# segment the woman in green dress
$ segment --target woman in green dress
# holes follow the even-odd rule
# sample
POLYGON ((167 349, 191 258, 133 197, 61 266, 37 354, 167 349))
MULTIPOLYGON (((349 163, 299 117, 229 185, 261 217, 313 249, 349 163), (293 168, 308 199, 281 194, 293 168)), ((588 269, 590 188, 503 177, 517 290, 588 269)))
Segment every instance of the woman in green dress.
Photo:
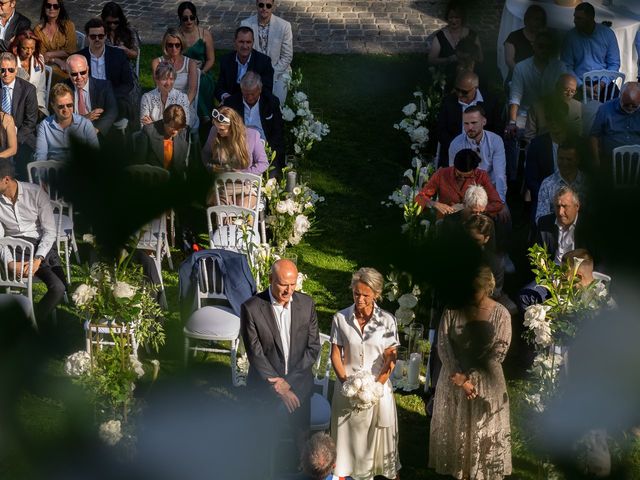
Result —
POLYGON ((180 21, 180 25, 179 29, 186 41, 184 55, 196 61, 200 72, 200 81, 198 99, 198 116, 208 121, 213 108, 215 83, 212 70, 215 62, 214 41, 212 35, 207 29, 199 27, 199 21, 196 10, 195 5, 189 1, 184 1, 178 7, 178 14, 180 21))

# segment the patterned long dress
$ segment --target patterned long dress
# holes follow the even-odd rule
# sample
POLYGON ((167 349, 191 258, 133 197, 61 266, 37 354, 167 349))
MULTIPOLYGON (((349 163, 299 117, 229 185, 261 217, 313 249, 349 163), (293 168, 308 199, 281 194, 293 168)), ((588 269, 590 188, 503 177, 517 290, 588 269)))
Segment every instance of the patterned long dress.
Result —
POLYGON ((451 475, 457 479, 495 480, 512 473, 509 413, 509 401, 502 367, 511 339, 511 320, 508 311, 497 303, 487 321, 469 321, 461 310, 445 310, 439 329, 438 352, 442 362, 442 369, 436 389, 429 445, 429 468, 435 468, 437 473, 451 475), (455 385, 450 381, 450 376, 457 372, 467 373, 479 396, 471 400, 467 399, 462 388, 455 385))

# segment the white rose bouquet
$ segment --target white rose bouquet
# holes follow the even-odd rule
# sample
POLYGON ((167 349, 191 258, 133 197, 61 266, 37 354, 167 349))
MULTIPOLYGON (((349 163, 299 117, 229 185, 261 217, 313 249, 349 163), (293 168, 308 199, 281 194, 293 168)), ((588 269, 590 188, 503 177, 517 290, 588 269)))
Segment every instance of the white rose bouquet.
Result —
POLYGON ((349 399, 350 404, 355 411, 363 411, 371 408, 375 406, 383 395, 383 385, 376 381, 375 377, 371 373, 364 371, 359 371, 348 377, 342 386, 342 394, 349 399))

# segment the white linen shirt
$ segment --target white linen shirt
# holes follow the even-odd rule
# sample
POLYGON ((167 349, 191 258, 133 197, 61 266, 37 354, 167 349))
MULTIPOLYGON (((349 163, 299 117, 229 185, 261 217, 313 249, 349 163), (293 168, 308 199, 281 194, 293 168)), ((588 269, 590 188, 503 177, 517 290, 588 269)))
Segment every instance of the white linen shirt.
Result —
MULTIPOLYGON (((17 199, 15 205, 6 195, 0 195, 0 237, 26 237, 39 243, 34 256, 46 257, 56 239, 56 226, 49 196, 39 185, 17 181, 17 199)), ((2 256, 8 255, 7 261, 12 261, 10 253, 2 251, 2 256)))
POLYGON ((277 302, 273 296, 270 287, 268 290, 272 308, 278 327, 284 355, 285 363, 285 375, 288 375, 288 365, 290 350, 291 326, 291 306, 293 295, 287 304, 282 305, 277 302))
POLYGON ((552 58, 541 72, 535 64, 532 56, 516 64, 513 73, 513 77, 510 87, 510 95, 509 104, 513 104, 518 105, 520 109, 527 110, 534 104, 536 100, 542 96, 552 93, 560 75, 568 71, 567 66, 560 60, 552 58))
POLYGON ((265 134, 261 123, 259 107, 259 98, 253 107, 249 106, 243 99, 244 111, 244 120, 245 126, 253 128, 259 132, 262 139, 266 140, 265 134))
POLYGON ((237 72, 237 76, 236 80, 238 84, 239 84, 241 80, 247 72, 248 66, 251 59, 251 53, 244 64, 243 65, 240 61, 237 55, 236 54, 237 72))
POLYGON ((560 264, 565 253, 569 252, 575 248, 575 228, 578 217, 577 214, 574 221, 571 225, 564 227, 556 220, 556 224, 559 230, 558 243, 554 260, 556 264, 560 264))
POLYGON ((383 354, 386 349, 400 344, 398 340, 396 320, 391 314, 383 310, 376 304, 371 318, 364 327, 364 331, 361 330, 355 317, 355 309, 353 305, 335 314, 333 318, 330 342, 342 347, 344 364, 348 377, 362 370, 368 371, 375 376, 379 375, 384 365, 384 358, 383 354))
POLYGON ((477 166, 488 173, 502 201, 506 203, 507 184, 506 177, 506 161, 504 145, 502 138, 496 134, 485 130, 481 139, 480 144, 476 144, 474 140, 469 139, 465 131, 453 139, 449 148, 449 166, 453 166, 455 155, 461 150, 466 149, 470 149, 477 152, 481 158, 481 163, 477 166))

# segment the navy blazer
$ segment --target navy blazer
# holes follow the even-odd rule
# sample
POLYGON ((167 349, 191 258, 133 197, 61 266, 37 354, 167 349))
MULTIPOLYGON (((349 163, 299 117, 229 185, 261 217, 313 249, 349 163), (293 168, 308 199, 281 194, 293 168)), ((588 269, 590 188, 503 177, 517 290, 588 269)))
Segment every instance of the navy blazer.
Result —
MULTIPOLYGON (((164 168, 164 120, 160 120, 143 126, 141 130, 137 132, 133 135, 134 151, 134 158, 137 163, 146 164, 162 168, 164 168)), ((169 170, 173 178, 180 179, 184 179, 184 175, 186 168, 186 161, 189 148, 187 137, 186 129, 182 129, 173 139, 173 157, 169 170)))
MULTIPOLYGON (((91 122, 101 135, 106 136, 114 122, 116 121, 118 114, 118 107, 115 95, 110 82, 106 80, 102 80, 89 77, 89 93, 91 109, 100 108, 104 110, 100 118, 91 122)), ((69 78, 66 82, 75 93, 75 87, 69 78)))
MULTIPOLYGON (((559 228, 556 224, 556 214, 550 214, 541 217, 538 221, 536 239, 535 243, 541 246, 546 246, 548 252, 552 259, 554 258, 558 248, 559 234, 559 228)), ((597 264, 596 253, 594 250, 594 245, 590 240, 591 236, 585 230, 585 216, 579 213, 574 232, 574 248, 586 248, 594 258, 594 260, 597 264)))
POLYGON ((287 381, 302 404, 309 399, 312 393, 313 381, 312 368, 320 352, 320 344, 316 310, 313 300, 306 294, 295 292, 292 297, 291 310, 291 327, 288 371, 286 375, 283 348, 278 327, 271 303, 268 289, 246 301, 242 306, 240 318, 242 335, 250 366, 247 382, 249 386, 265 391, 271 388, 268 378, 281 377, 287 381))
POLYGON ((543 180, 554 173, 553 148, 553 144, 550 133, 546 133, 535 137, 528 146, 526 154, 525 171, 525 184, 531 194, 532 206, 537 206, 539 189, 543 180))
MULTIPOLYGON (((279 99, 270 93, 263 91, 260 96, 258 103, 261 124, 267 141, 270 148, 276 152, 275 165, 281 169, 284 167, 285 152, 284 127, 284 123, 281 112, 279 99)), ((223 103, 232 108, 244 119, 244 105, 241 91, 229 96, 223 103)))
MULTIPOLYGON (((226 93, 230 95, 240 92, 240 87, 237 81, 238 66, 236 60, 236 52, 233 51, 221 57, 220 62, 220 71, 218 80, 215 89, 215 98, 219 101, 221 101, 222 94, 226 93)), ((267 92, 272 93, 274 71, 269 56, 252 49, 247 70, 260 74, 263 86, 263 92, 267 92)))
MULTIPOLYGON (((107 79, 111 82, 116 99, 129 102, 129 95, 134 86, 134 82, 133 75, 130 64, 124 52, 119 48, 106 45, 104 54, 105 58, 105 70, 107 79)), ((91 67, 91 57, 88 46, 76 53, 83 55, 87 60, 87 64, 91 67)))
POLYGON ((36 144, 36 126, 38 119, 38 113, 37 92, 35 86, 22 78, 16 77, 13 91, 11 111, 17 130, 17 139, 19 144, 26 144, 35 150, 36 144))
POLYGON ((0 52, 4 52, 9 51, 11 40, 15 36, 23 31, 31 28, 31 20, 15 10, 13 17, 9 23, 6 27, 4 36, 4 40, 0 40, 0 52))

